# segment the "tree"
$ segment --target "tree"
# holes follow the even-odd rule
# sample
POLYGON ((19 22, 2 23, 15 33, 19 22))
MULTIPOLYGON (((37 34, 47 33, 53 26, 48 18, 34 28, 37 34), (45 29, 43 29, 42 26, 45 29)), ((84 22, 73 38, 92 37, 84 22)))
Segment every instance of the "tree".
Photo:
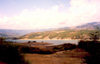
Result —
POLYGON ((100 28, 98 27, 96 27, 96 30, 94 30, 89 33, 90 39, 90 40, 95 41, 99 40, 100 38, 100 28))
POLYGON ((3 44, 5 39, 6 38, 0 37, 0 44, 3 44))

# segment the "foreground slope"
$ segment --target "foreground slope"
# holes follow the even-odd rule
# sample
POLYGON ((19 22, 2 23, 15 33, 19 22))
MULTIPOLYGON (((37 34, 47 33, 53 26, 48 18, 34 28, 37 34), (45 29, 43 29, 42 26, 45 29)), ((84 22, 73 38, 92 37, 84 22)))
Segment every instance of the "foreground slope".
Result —
POLYGON ((84 64, 85 61, 84 57, 88 55, 89 54, 85 51, 80 49, 75 49, 71 50, 65 51, 56 52, 58 53, 43 55, 45 54, 25 54, 25 58, 28 62, 29 61, 30 64, 84 64))

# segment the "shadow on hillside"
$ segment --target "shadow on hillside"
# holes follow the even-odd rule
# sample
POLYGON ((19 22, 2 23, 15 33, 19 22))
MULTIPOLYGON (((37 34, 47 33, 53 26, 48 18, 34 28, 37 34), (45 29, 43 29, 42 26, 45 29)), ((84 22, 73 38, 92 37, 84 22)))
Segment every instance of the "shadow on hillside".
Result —
POLYGON ((94 41, 96 42, 92 41, 80 41, 78 47, 84 49, 91 54, 90 55, 90 56, 85 57, 86 63, 89 64, 100 64, 100 41, 94 41))

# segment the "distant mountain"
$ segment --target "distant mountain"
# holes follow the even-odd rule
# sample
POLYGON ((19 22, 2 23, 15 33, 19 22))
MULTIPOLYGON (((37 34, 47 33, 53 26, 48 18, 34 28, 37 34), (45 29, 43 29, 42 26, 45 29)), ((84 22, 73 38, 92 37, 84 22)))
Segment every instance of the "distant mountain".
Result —
POLYGON ((69 30, 67 29, 76 30, 82 30, 86 29, 89 30, 93 30, 97 28, 98 26, 100 29, 100 22, 90 22, 92 23, 88 23, 77 26, 71 27, 66 27, 58 28, 58 30, 69 30))
POLYGON ((97 28, 98 26, 100 29, 100 22, 90 22, 92 23, 83 24, 85 25, 76 26, 75 29, 86 29, 93 30, 97 28))
POLYGON ((29 30, 17 30, 5 29, 0 29, 0 37, 19 37, 26 34, 33 32, 41 32, 46 31, 55 30, 55 27, 54 29, 52 28, 48 29, 41 29, 29 30))
POLYGON ((80 25, 80 26, 76 26, 76 27, 74 27, 74 28, 73 27, 64 27, 64 28, 60 28, 56 30, 51 30, 52 31, 36 32, 35 33, 33 32, 33 33, 30 33, 23 36, 19 38, 22 38, 22 39, 81 39, 81 38, 83 39, 83 38, 86 39, 89 38, 89 35, 88 36, 89 32, 91 32, 91 31, 96 29, 96 27, 100 27, 100 22, 92 22, 92 23, 87 23, 88 24, 80 25), (73 28, 73 29, 72 28, 73 28))
POLYGON ((24 35, 28 33, 32 32, 34 31, 28 30, 16 30, 4 29, 0 29, 0 37, 18 37, 24 35))
POLYGON ((69 27, 63 27, 61 28, 56 29, 58 30, 67 30, 71 28, 69 27))

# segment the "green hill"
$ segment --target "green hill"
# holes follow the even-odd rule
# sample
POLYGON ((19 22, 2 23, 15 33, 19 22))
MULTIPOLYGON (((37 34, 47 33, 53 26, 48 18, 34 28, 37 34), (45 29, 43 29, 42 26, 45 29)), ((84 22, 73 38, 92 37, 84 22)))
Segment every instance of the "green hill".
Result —
POLYGON ((40 32, 30 33, 25 35, 19 38, 24 39, 84 39, 82 38, 86 39, 89 38, 89 34, 88 36, 89 32, 93 31, 91 30, 53 30, 55 31, 50 31, 40 32))
POLYGON ((40 32, 35 32, 27 34, 19 38, 24 39, 86 39, 90 38, 89 35, 92 31, 94 31, 98 26, 100 29, 100 22, 90 22, 92 23, 87 23, 79 26, 73 27, 68 27, 60 28, 55 30, 40 32))

